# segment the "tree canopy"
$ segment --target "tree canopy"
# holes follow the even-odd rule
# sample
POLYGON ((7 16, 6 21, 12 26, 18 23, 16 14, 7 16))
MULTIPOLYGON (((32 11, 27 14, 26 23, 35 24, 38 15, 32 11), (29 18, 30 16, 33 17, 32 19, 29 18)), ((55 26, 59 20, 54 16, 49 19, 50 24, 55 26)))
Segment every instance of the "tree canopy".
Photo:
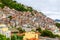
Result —
POLYGON ((1 0, 1 4, 2 3, 0 6, 3 7, 4 5, 9 7, 10 8, 20 11, 30 11, 31 12, 33 10, 32 7, 28 7, 23 5, 24 4, 17 3, 16 1, 12 0, 1 0))
POLYGON ((0 34, 0 40, 11 40, 8 38, 6 38, 6 36, 0 34))
POLYGON ((59 29, 60 27, 60 23, 56 23, 56 25, 59 29))

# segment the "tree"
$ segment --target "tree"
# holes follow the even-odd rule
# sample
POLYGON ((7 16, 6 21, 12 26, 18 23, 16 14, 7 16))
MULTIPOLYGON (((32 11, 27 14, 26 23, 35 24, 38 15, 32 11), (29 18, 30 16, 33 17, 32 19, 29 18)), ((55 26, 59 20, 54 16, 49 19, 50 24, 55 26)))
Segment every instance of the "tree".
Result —
POLYGON ((9 38, 5 38, 7 37, 1 34, 0 35, 0 40, 8 40, 6 39, 11 40, 9 38))
POLYGON ((1 2, 7 6, 9 6, 12 2, 12 0, 1 0, 1 2))
POLYGON ((11 22, 12 16, 8 16, 8 17, 10 20, 11 22))
POLYGON ((35 30, 33 28, 31 31, 35 32, 35 30))
POLYGON ((0 6, 2 8, 4 8, 4 4, 1 3, 0 6))
POLYGON ((25 30, 20 27, 16 29, 20 30, 18 31, 21 33, 25 32, 25 30))
MULTIPOLYGON (((12 19, 12 16, 8 16, 9 20, 9 24, 12 19)), ((10 25, 11 27, 11 24, 10 25)))
POLYGON ((4 5, 10 7, 8 8, 12 8, 19 11, 31 11, 29 12, 33 11, 32 7, 27 7, 27 10, 24 5, 16 2, 17 1, 11 0, 1 0, 1 1, 4 5))
POLYGON ((16 34, 12 36, 11 39, 12 40, 23 40, 23 35, 21 36, 17 36, 16 34))
POLYGON ((17 35, 15 33, 11 38, 11 40, 17 40, 17 35))
POLYGON ((56 25, 59 29, 60 27, 60 23, 56 23, 56 25))
POLYGON ((28 9, 28 11, 32 12, 33 10, 33 8, 31 7, 26 8, 28 9))
POLYGON ((47 30, 43 30, 43 33, 42 31, 41 36, 48 37, 55 38, 55 36, 51 31, 47 30))
POLYGON ((43 30, 39 27, 35 30, 41 33, 42 31, 43 30))

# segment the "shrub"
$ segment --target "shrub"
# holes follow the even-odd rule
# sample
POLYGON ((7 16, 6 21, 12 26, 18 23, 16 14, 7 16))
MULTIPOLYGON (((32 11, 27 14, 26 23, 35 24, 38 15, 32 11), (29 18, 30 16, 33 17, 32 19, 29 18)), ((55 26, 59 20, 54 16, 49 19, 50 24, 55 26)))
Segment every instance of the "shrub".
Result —
POLYGON ((12 36, 11 39, 12 40, 23 40, 23 36, 17 36, 16 34, 12 36))
POLYGON ((4 8, 4 4, 1 3, 0 6, 2 8, 4 8))
POLYGON ((22 33, 26 31, 20 27, 16 29, 19 30, 20 33, 22 33))
POLYGON ((60 23, 56 23, 56 25, 59 29, 60 27, 60 23))
POLYGON ((33 28, 31 31, 35 32, 35 30, 33 28))
POLYGON ((26 10, 25 6, 19 3, 18 3, 14 0, 1 0, 1 1, 4 5, 9 7, 10 8, 20 11, 30 11, 30 13, 33 9, 31 7, 27 7, 27 8, 26 10))
POLYGON ((48 37, 55 38, 55 36, 51 31, 47 30, 43 30, 43 33, 42 31, 41 36, 43 36, 46 37, 44 36, 48 37))
POLYGON ((17 35, 13 35, 11 38, 11 40, 17 40, 17 35))
POLYGON ((54 36, 60 38, 60 36, 58 35, 56 35, 54 36))
POLYGON ((43 30, 39 27, 35 30, 41 33, 42 31, 43 30))
POLYGON ((0 40, 8 40, 6 39, 11 40, 9 38, 5 38, 7 37, 1 34, 0 35, 0 40))

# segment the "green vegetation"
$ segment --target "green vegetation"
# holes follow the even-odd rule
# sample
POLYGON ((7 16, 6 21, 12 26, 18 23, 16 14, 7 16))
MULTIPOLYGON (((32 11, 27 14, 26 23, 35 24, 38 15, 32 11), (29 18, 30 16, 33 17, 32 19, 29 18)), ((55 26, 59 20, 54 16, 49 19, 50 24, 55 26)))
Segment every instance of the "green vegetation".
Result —
POLYGON ((12 36, 11 39, 12 40, 23 40, 23 35, 21 36, 17 36, 16 34, 12 36))
POLYGON ((50 30, 45 30, 47 29, 43 30, 39 27, 35 30, 37 31, 42 34, 40 36, 46 37, 55 38, 56 37, 60 38, 60 36, 58 35, 53 34, 50 30))
POLYGON ((60 36, 58 35, 56 35, 54 36, 60 38, 60 36))
POLYGON ((35 30, 41 33, 42 31, 43 30, 39 27, 35 30))
POLYGON ((60 36, 58 35, 53 34, 51 31, 47 30, 43 30, 41 34, 41 36, 45 37, 56 38, 56 37, 60 38, 60 36))
POLYGON ((31 31, 35 32, 35 30, 33 28, 31 31))
POLYGON ((0 0, 2 3, 0 6, 3 7, 4 7, 4 5, 9 7, 10 8, 20 11, 28 11, 32 12, 33 8, 32 10, 32 7, 26 7, 22 4, 17 3, 16 1, 10 0, 0 0))
POLYGON ((6 36, 0 34, 0 40, 11 40, 8 38, 6 38, 6 36))
POLYGON ((20 27, 16 29, 19 30, 19 33, 22 33, 26 31, 20 27))
MULTIPOLYGON (((12 16, 8 16, 9 20, 9 24, 12 19, 12 16)), ((9 25, 12 27, 13 27, 11 24, 9 25)))
POLYGON ((56 25, 59 29, 60 27, 60 23, 56 23, 56 25))
POLYGON ((55 38, 55 36, 51 31, 47 30, 43 30, 43 33, 42 31, 41 36, 48 37, 55 38))
POLYGON ((8 17, 10 20, 11 22, 12 16, 8 16, 8 17))
POLYGON ((34 16, 34 15, 31 11, 31 15, 34 16))
POLYGON ((0 7, 3 8, 4 8, 4 4, 0 3, 0 7))

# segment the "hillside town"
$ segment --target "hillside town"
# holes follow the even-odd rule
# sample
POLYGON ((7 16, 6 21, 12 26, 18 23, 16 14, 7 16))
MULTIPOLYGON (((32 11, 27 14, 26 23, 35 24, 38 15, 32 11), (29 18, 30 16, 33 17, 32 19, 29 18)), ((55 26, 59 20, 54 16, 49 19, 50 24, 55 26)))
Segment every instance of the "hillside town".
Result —
MULTIPOLYGON (((4 34, 7 36, 5 37, 10 37, 12 33, 12 32, 19 31, 14 28, 19 28, 20 27, 26 31, 27 33, 29 33, 29 31, 33 30, 36 31, 37 28, 40 27, 41 27, 42 30, 46 30, 45 29, 52 31, 55 35, 56 34, 60 35, 60 33, 59 28, 56 27, 55 22, 55 21, 50 18, 45 16, 42 12, 38 12, 35 10, 31 12, 27 11, 29 12, 24 12, 18 11, 14 9, 10 9, 9 7, 5 6, 2 10, 0 7, 0 24, 5 24, 0 27, 2 27, 2 26, 6 25, 7 26, 2 28, 1 28, 1 32, 4 32, 4 31, 8 33, 4 34), (9 27, 10 29, 10 31, 6 31, 8 30, 9 27)), ((35 33, 33 32, 29 34, 27 35, 29 35, 31 34, 31 35, 33 35, 35 37, 33 33, 35 33)), ((38 40, 38 33, 37 35, 37 40, 38 40)), ((26 36, 27 38, 29 37, 27 36, 26 36)), ((2 34, 3 34, 4 33, 2 33, 2 34)), ((20 35, 20 34, 19 33, 19 35, 20 35)), ((31 37, 32 37, 33 36, 31 36, 31 37)), ((24 39, 25 39, 25 38, 24 37, 24 39)))
POLYGON ((10 8, 5 6, 2 10, 0 7, 0 23, 6 24, 9 28, 10 26, 15 27, 26 27, 30 26, 30 28, 36 29, 34 28, 40 27, 54 31, 50 28, 49 27, 49 26, 53 26, 53 24, 56 28, 54 20, 51 19, 47 17, 40 12, 34 11, 32 13, 28 11, 29 12, 24 12, 13 10, 15 9, 10 9, 10 8), (10 18, 9 19, 9 17, 10 17, 10 18))
POLYGON ((45 15, 44 14, 44 13, 40 11, 40 12, 37 11, 31 7, 29 7, 17 2, 14 0, 0 0, 0 40, 60 40, 60 24, 55 21, 54 20, 50 18, 45 15))

